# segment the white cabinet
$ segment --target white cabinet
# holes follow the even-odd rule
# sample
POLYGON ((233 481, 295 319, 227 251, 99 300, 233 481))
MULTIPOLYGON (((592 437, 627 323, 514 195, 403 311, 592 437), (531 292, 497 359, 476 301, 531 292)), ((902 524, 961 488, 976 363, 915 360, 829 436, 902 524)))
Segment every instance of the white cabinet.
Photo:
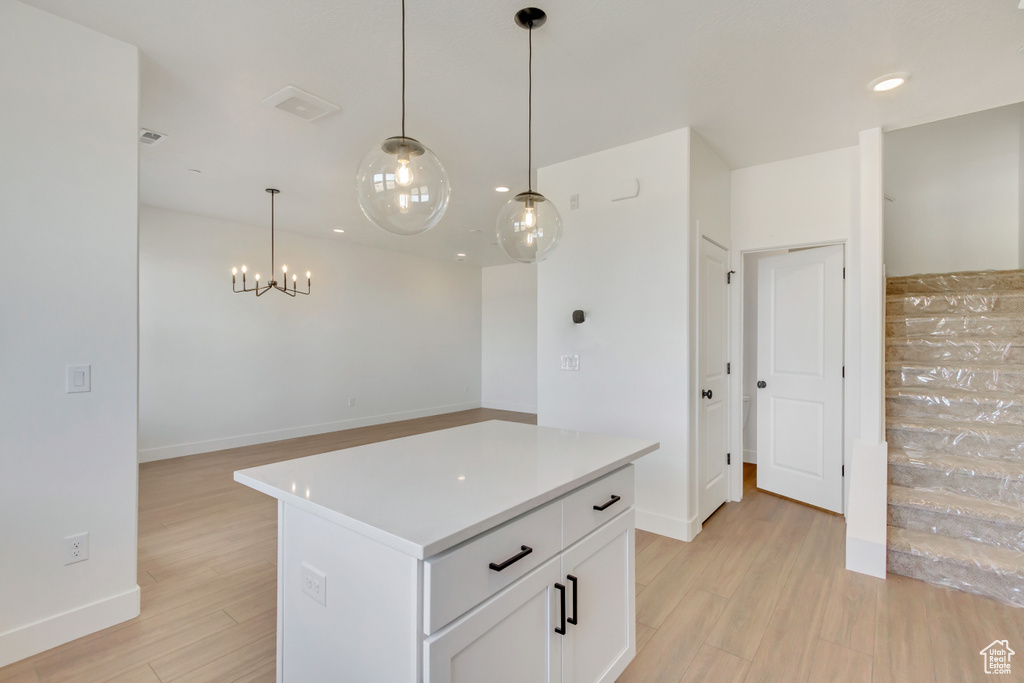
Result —
POLYGON ((567 590, 567 612, 576 623, 567 625, 562 652, 562 680, 583 683, 615 680, 635 656, 634 515, 630 510, 566 550, 561 556, 562 576, 567 590))
POLYGON ((452 682, 522 683, 526 681, 541 683, 556 683, 561 680, 562 637, 555 633, 552 625, 559 617, 559 595, 554 586, 560 579, 560 559, 556 556, 458 621, 436 637, 427 640, 424 646, 425 678, 429 683, 452 682))
POLYGON ((279 499, 278 608, 278 682, 299 683, 326 681, 384 681, 399 683, 613 681, 635 655, 633 461, 659 446, 645 441, 494 421, 238 471, 235 479, 279 499), (306 590, 312 579, 318 584, 315 596, 306 590))
POLYGON ((635 655, 634 586, 634 512, 630 508, 531 572, 424 642, 425 680, 429 683, 452 683, 478 681, 519 683, 529 681, 596 683, 616 680, 635 655))

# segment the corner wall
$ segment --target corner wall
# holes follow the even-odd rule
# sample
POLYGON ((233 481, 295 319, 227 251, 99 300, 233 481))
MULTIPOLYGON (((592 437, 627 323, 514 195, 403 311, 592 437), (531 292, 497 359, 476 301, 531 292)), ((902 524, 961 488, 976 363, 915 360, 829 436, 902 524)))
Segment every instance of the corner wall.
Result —
POLYGON ((481 401, 482 407, 531 413, 537 413, 537 265, 515 263, 507 265, 486 267, 482 269, 482 360, 481 401))
POLYGON ((0 60, 5 78, 0 103, 0 180, 4 188, 0 219, 6 290, 0 301, 0 526, 0 667, 138 615, 139 591, 136 581, 137 547, 137 225, 139 56, 136 48, 14 1, 0 3, 0 60), (89 560, 65 566, 62 555, 65 536, 89 532, 89 560), (66 394, 66 365, 91 364, 92 392, 66 394))
POLYGON ((685 129, 539 169, 538 189, 556 204, 564 220, 564 236, 558 250, 538 267, 538 421, 540 425, 658 439, 662 448, 636 462, 637 526, 688 541, 694 534, 690 481, 690 274, 689 187, 690 129, 685 129), (638 177, 639 197, 610 201, 618 182, 638 177), (560 371, 561 354, 579 354, 580 371, 560 371), (588 320, 577 326, 569 317, 574 309, 584 309, 588 320), (570 195, 579 194, 579 209, 570 210, 570 195))
MULTIPOLYGON (((230 268, 247 264, 250 275, 269 272, 269 227, 243 225, 143 205, 140 216, 140 460, 147 461, 479 407, 481 378, 481 275, 478 267, 361 247, 278 230, 276 260, 298 273, 313 272, 312 295, 291 298, 275 290, 260 296, 232 293, 230 268)), ((287 225, 287 195, 283 191, 276 202, 278 223, 287 225)), ((253 190, 253 201, 268 201, 262 186, 253 190)))

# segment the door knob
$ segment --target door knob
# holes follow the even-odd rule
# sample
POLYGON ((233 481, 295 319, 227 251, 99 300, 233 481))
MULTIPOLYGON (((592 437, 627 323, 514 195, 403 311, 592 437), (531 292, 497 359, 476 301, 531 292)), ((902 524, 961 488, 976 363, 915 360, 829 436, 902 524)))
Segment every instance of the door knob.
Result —
POLYGON ((711 399, 712 397, 712 390, 702 390, 702 398, 706 398, 711 399))
POLYGON ((760 389, 766 388, 766 382, 762 380, 763 381, 758 381, 756 386, 760 389))

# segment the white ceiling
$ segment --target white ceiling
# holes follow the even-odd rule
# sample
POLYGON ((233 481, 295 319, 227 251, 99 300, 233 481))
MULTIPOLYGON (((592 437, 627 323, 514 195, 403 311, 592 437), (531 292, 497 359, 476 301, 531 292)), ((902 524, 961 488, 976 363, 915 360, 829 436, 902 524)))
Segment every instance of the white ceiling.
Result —
MULTIPOLYGON (((408 89, 407 132, 435 151, 449 170, 453 189, 449 211, 437 228, 416 237, 395 237, 376 228, 360 213, 354 189, 355 168, 368 149, 400 131, 400 2, 394 0, 24 0, 30 4, 140 47, 142 54, 141 125, 169 135, 159 146, 141 148, 140 202, 266 228, 270 221, 266 187, 280 187, 276 213, 280 229, 444 259, 465 251, 469 262, 486 265, 510 262, 493 243, 494 220, 505 197, 494 192, 496 184, 523 191, 526 183, 526 33, 511 20, 522 0, 407 0, 408 89), (309 123, 260 102, 289 83, 341 106, 342 111, 309 123)), ((887 131, 1024 100, 1024 13, 1013 0, 547 0, 548 23, 534 33, 534 166, 543 166, 691 125, 734 169, 856 144, 858 131, 879 126, 887 131), (872 79, 897 70, 913 74, 907 86, 889 93, 871 93, 866 86, 872 79)), ((564 213, 567 198, 552 198, 564 213)))

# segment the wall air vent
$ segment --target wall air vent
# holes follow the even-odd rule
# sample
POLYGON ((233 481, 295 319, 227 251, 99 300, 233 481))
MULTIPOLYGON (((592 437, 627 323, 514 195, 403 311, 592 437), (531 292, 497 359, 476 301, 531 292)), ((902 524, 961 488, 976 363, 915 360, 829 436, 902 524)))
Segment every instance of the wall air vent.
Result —
POLYGON ((299 89, 293 86, 288 86, 263 100, 264 104, 274 107, 308 121, 317 120, 340 109, 340 107, 299 89))
POLYGON ((160 143, 167 135, 150 130, 142 128, 144 129, 140 129, 139 136, 140 142, 147 145, 155 145, 160 143))

